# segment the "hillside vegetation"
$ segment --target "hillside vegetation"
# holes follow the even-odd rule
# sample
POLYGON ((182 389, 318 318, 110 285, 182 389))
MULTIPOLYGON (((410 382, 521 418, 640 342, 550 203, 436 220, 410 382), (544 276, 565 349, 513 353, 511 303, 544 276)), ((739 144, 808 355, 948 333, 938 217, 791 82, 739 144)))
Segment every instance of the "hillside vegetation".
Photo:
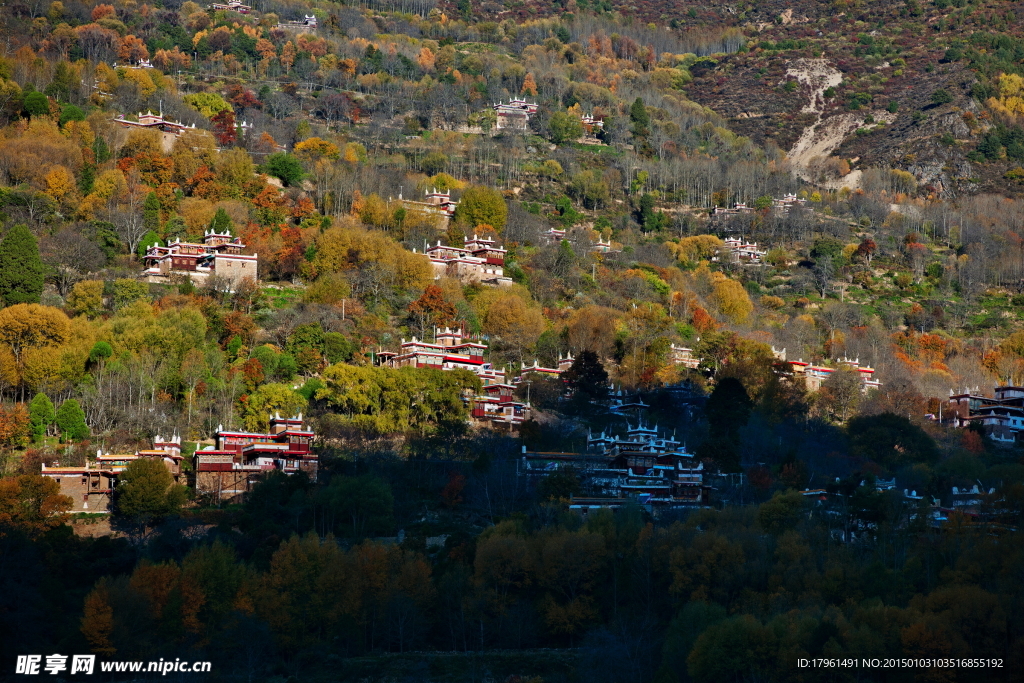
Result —
POLYGON ((1005 0, 779 2, 368 0, 356 3, 264 0, 244 14, 177 0, 21 1, 0 6, 0 556, 0 646, 8 663, 25 652, 94 652, 103 660, 212 660, 211 681, 807 681, 820 679, 793 664, 806 657, 969 657, 1001 659, 1003 669, 830 670, 836 680, 1011 681, 1024 664, 1020 582, 1024 465, 1020 447, 950 423, 950 395, 1024 383, 1024 16, 1005 0), (93 454, 149 449, 156 435, 179 435, 189 457, 223 427, 263 432, 270 414, 302 414, 316 432, 320 477, 271 475, 238 505, 161 484, 154 504, 119 497, 110 524, 71 510, 40 465, 83 466, 93 454), (523 451, 583 452, 590 433, 621 433, 642 420, 676 436, 702 464, 711 494, 708 507, 655 513, 636 504, 579 515, 568 501, 593 492, 580 471, 522 477, 523 451), (487 344, 486 360, 513 380, 525 366, 577 359, 570 374, 516 385, 531 418, 511 431, 468 420, 479 381, 467 373, 379 367, 407 338, 434 340, 447 327, 487 344), (229 233, 258 259, 257 279, 167 277, 145 272, 147 249, 229 233), (465 242, 490 237, 507 250, 501 287, 436 274, 424 248, 465 242), (524 128, 499 126, 495 105, 518 97, 537 107, 524 128), (788 360, 837 369, 817 392, 790 378, 788 360), (953 490, 979 489, 975 510, 949 512, 953 490), (881 387, 864 393, 847 360, 872 368, 881 387), (133 125, 149 113, 185 127, 181 134, 133 125), (448 217, 423 203, 436 190, 459 204, 448 217), (735 238, 760 252, 755 262, 732 257, 735 238), (613 402, 642 402, 643 411, 612 411, 613 402))

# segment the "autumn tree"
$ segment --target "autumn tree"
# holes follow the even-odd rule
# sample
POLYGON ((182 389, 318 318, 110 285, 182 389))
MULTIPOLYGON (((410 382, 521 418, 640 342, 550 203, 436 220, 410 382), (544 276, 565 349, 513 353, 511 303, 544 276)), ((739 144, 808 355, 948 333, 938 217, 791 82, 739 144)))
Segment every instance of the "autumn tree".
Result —
POLYGON ((214 129, 214 135, 221 146, 226 147, 234 144, 237 139, 237 134, 235 116, 232 110, 224 109, 215 114, 211 119, 214 129))
POLYGON ((621 317, 621 313, 611 308, 593 305, 588 305, 574 311, 570 316, 567 322, 568 343, 571 350, 577 353, 587 350, 591 350, 600 358, 607 358, 614 352, 616 333, 616 325, 621 317))
POLYGON ((337 412, 342 423, 373 434, 389 434, 405 432, 417 432, 421 435, 458 431, 464 426, 467 413, 462 397, 464 391, 478 391, 480 381, 469 372, 457 371, 448 372, 425 368, 362 367, 345 364, 336 364, 327 368, 322 374, 324 386, 315 393, 317 400, 323 400, 337 412))
POLYGON ((528 72, 525 77, 520 92, 521 95, 526 95, 536 97, 538 93, 537 85, 534 76, 532 72, 528 72))
POLYGON ((21 361, 23 353, 28 349, 63 344, 67 339, 70 332, 70 324, 66 315, 58 309, 37 304, 27 304, 21 303, 0 310, 0 343, 8 344, 17 362, 21 361))
POLYGON ((498 190, 482 185, 473 185, 465 190, 456 209, 455 220, 464 222, 473 227, 482 224, 492 225, 500 235, 507 221, 507 208, 504 198, 498 190))
POLYGON ((448 327, 456 322, 457 310, 455 306, 445 299, 442 289, 436 285, 429 285, 424 291, 420 298, 410 304, 407 309, 411 316, 417 323, 421 338, 425 337, 428 327, 448 327))
POLYGON ((86 280, 75 283, 67 297, 66 303, 74 312, 92 318, 99 314, 103 308, 103 298, 104 282, 100 280, 86 280))
POLYGON ((272 383, 260 386, 243 398, 242 420, 246 428, 253 431, 261 431, 268 428, 268 421, 274 413, 291 416, 301 412, 306 403, 306 399, 295 391, 289 385, 272 383))
POLYGON ((28 410, 23 403, 18 403, 11 406, 0 406, 0 446, 19 447, 27 445, 31 431, 31 419, 28 410))
POLYGON ((846 422, 851 411, 855 410, 858 403, 862 396, 862 383, 860 374, 856 369, 844 364, 831 373, 822 385, 817 397, 824 409, 840 422, 846 422))
POLYGON ((876 243, 871 238, 865 237, 858 245, 854 255, 864 259, 869 265, 874 253, 877 248, 876 243))
POLYGON ((753 305, 748 294, 741 284, 734 280, 725 278, 718 281, 713 285, 712 298, 721 313, 735 324, 742 324, 746 322, 753 311, 753 305))
POLYGON ((11 527, 20 529, 32 536, 37 536, 49 530, 63 525, 67 519, 67 512, 73 508, 74 503, 70 497, 60 494, 60 487, 55 479, 38 475, 25 475, 17 477, 0 478, 0 528, 11 527))
POLYGON ((536 342, 546 325, 543 315, 538 308, 531 307, 518 295, 510 293, 500 297, 489 306, 484 317, 483 331, 494 339, 497 347, 517 362, 525 360, 526 355, 536 342))
POLYGON ((94 588, 85 598, 80 630, 88 642, 91 651, 98 655, 106 657, 112 656, 117 651, 111 639, 114 627, 113 609, 110 603, 110 596, 107 576, 99 580, 94 588))
POLYGON ((37 241, 25 224, 17 224, 9 230, 0 243, 0 300, 5 305, 38 303, 45 283, 45 269, 41 259, 37 241))

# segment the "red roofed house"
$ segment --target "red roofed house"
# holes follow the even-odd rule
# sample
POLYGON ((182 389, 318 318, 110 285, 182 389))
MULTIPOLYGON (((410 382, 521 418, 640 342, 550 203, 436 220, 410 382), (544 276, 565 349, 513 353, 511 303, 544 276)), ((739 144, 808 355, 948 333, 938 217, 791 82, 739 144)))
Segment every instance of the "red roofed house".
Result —
POLYGON ((826 366, 814 365, 801 359, 797 361, 787 361, 792 369, 792 375, 794 379, 803 377, 806 388, 810 391, 818 391, 831 374, 844 364, 858 371, 861 381, 861 389, 866 394, 870 389, 881 387, 881 382, 873 378, 875 370, 867 366, 860 366, 859 359, 855 360, 844 358, 836 360, 837 366, 826 366))
POLYGON ((426 247, 425 253, 430 259, 437 277, 445 276, 458 279, 464 284, 478 283, 495 286, 509 286, 513 283, 512 279, 504 276, 503 269, 506 250, 498 245, 493 239, 474 235, 472 239, 466 240, 464 247, 442 246, 439 240, 436 245, 426 247))
POLYGON ((459 369, 470 370, 480 379, 484 389, 481 395, 465 398, 470 404, 470 414, 472 419, 505 427, 519 425, 528 418, 529 406, 514 399, 515 385, 505 383, 506 375, 504 370, 494 367, 483 359, 487 344, 465 340, 462 329, 443 328, 436 330, 434 343, 428 343, 414 338, 410 340, 402 339, 400 353, 383 351, 376 354, 380 364, 392 367, 423 367, 449 371, 459 369))
POLYGON ((230 291, 234 291, 243 280, 248 278, 255 282, 258 278, 258 255, 243 254, 246 245, 228 232, 218 233, 211 230, 206 233, 202 244, 174 241, 165 246, 156 244, 148 246, 145 258, 146 268, 144 272, 149 282, 166 283, 172 275, 188 276, 197 284, 214 275, 224 280, 230 291))
POLYGON ((315 482, 318 471, 318 458, 311 449, 315 433, 305 429, 301 415, 285 418, 276 414, 269 419, 269 433, 259 433, 218 429, 216 436, 216 447, 208 447, 196 452, 194 457, 195 487, 197 492, 213 496, 218 501, 239 502, 268 471, 278 470, 291 474, 301 471, 306 472, 315 482))

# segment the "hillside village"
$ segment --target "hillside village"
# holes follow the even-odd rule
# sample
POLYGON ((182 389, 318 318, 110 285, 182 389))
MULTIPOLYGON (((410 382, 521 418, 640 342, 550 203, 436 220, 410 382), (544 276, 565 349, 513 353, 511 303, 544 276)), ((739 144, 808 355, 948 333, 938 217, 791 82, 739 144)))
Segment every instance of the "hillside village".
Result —
POLYGON ((87 661, 102 678, 124 663, 173 663, 176 681, 639 683, 818 680, 800 661, 858 661, 866 655, 914 664, 900 669, 828 667, 839 680, 1012 681, 1023 664, 1020 575, 1024 500, 1024 122, 1024 21, 1005 0, 863 3, 495 2, 432 0, 224 3, 65 0, 0 6, 0 439, 0 649, 17 674, 77 677, 87 661))

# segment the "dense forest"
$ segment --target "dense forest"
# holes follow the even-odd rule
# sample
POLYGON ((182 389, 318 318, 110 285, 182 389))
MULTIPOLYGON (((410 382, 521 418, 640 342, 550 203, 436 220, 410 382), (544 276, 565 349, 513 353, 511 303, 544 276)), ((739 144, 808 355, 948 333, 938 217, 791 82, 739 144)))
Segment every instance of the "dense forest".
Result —
MULTIPOLYGON (((665 683, 680 681, 1012 681, 1023 669, 1024 457, 1016 431, 969 420, 956 396, 992 400, 994 387, 1024 384, 1024 21, 1006 0, 685 3, 681 1, 266 0, 236 7, 175 0, 19 0, 0 6, 0 623, 5 677, 23 654, 95 654, 99 661, 209 660, 211 672, 170 678, 218 681, 435 681, 665 683), (703 468, 705 504, 658 508, 639 498, 582 514, 571 501, 600 493, 592 475, 570 467, 526 477, 525 453, 584 454, 594 434, 623 434, 640 422, 672 435, 703 468), (268 472, 243 499, 225 501, 190 484, 195 460, 223 429, 262 434, 274 416, 300 415, 315 434, 316 474, 268 472), (478 343, 528 415, 510 428, 477 419, 481 379, 468 372, 388 366, 407 340, 434 341, 448 329, 478 343), (113 493, 111 514, 79 510, 45 468, 83 468, 97 455, 148 450, 162 435, 181 445, 181 481, 144 459, 127 466, 113 493), (503 248, 499 284, 439 270, 425 251, 485 243, 503 248), (980 658, 1002 667, 800 668, 801 658, 980 658), (159 271, 165 254, 207 243, 228 251, 240 270, 159 271), (808 363, 826 378, 816 384, 797 375, 808 363)), ((70 680, 156 680, 102 672, 70 680)))

